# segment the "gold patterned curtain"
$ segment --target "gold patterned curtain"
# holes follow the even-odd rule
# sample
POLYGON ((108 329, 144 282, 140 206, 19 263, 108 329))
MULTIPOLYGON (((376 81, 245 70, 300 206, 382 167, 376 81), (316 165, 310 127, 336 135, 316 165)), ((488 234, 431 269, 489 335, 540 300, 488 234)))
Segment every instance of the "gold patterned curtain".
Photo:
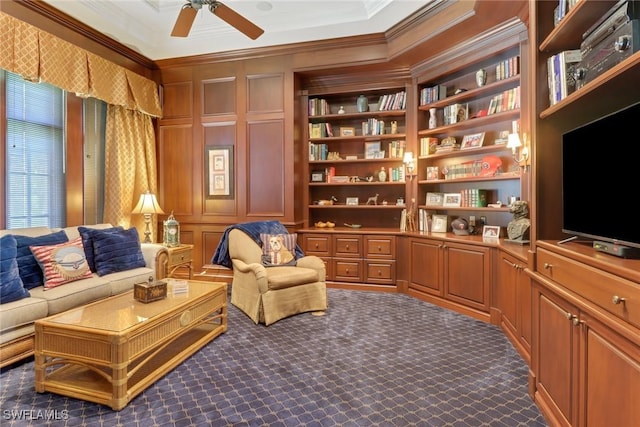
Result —
POLYGON ((131 212, 141 194, 148 190, 157 194, 157 171, 155 151, 155 136, 152 117, 161 117, 161 110, 156 83, 127 69, 10 16, 0 12, 0 67, 20 75, 30 81, 43 81, 84 97, 93 97, 108 103, 105 167, 105 213, 103 221, 126 226, 134 225, 140 230, 144 229, 143 218, 132 217, 131 212))
MULTIPOLYGON (((143 215, 132 215, 131 213, 141 194, 148 190, 152 193, 157 194, 155 137, 152 118, 145 114, 119 106, 108 105, 107 114, 105 165, 106 172, 105 181, 105 206, 104 221, 128 227, 135 226, 139 231, 142 239, 142 232, 145 228, 143 215)), ((156 230, 156 217, 151 224, 153 241, 158 241, 156 230)))

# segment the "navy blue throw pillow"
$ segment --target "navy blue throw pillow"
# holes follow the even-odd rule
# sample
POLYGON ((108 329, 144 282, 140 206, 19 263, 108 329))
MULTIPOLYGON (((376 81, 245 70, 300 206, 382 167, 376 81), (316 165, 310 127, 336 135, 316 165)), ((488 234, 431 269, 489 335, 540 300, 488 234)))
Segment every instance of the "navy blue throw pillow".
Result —
POLYGON ((6 235, 0 238, 0 304, 16 301, 30 296, 30 294, 23 286, 22 280, 19 275, 19 271, 16 258, 17 252, 17 245, 15 237, 11 235, 6 235))
POLYGON ((120 226, 110 228, 98 229, 79 226, 78 230, 81 237, 86 259, 90 269, 92 272, 96 272, 95 261, 94 249, 93 244, 94 234, 98 231, 106 233, 111 233, 125 230, 120 226))
POLYGON ((35 246, 52 245, 67 242, 68 238, 64 231, 61 231, 37 237, 14 235, 17 245, 17 261, 19 270, 19 274, 25 289, 31 289, 43 285, 44 281, 42 269, 33 255, 29 246, 35 246))
POLYGON ((136 228, 129 228, 131 229, 112 232, 104 232, 98 229, 93 235, 93 245, 96 273, 100 276, 116 272, 129 270, 134 268, 147 266, 143 257, 139 239, 139 235, 136 228))

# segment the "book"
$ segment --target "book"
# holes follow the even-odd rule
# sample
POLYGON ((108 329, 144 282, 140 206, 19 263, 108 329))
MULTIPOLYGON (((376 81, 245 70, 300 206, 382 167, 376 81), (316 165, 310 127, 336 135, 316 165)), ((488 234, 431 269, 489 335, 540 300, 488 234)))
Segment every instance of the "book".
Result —
POLYGON ((560 99, 564 99, 570 94, 574 92, 576 88, 575 71, 582 58, 581 49, 575 49, 573 50, 567 50, 559 53, 560 94, 561 94, 560 99))

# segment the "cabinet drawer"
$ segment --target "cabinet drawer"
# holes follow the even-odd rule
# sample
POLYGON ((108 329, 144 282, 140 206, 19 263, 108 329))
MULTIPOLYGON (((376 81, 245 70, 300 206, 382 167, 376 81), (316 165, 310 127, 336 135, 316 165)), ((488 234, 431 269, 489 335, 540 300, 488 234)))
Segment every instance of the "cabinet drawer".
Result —
POLYGON ((305 254, 311 255, 324 256, 330 256, 331 248, 331 235, 309 234, 305 234, 303 238, 305 254))
POLYGON ((334 257, 362 257, 362 236, 359 235, 355 236, 334 236, 334 257))
POLYGON ((362 265, 363 265, 361 260, 334 260, 334 277, 336 281, 362 282, 362 265))
POLYGON ((171 251, 169 259, 169 264, 171 266, 191 261, 192 257, 192 252, 191 248, 187 248, 189 249, 181 250, 183 249, 171 251))
POLYGON ((365 282, 370 283, 393 284, 395 283, 395 262, 365 262, 365 282))
POLYGON ((616 276, 543 249, 537 249, 536 268, 539 273, 596 304, 605 310, 628 322, 636 327, 640 327, 640 287, 635 283, 616 276))
POLYGON ((365 241, 364 245, 365 253, 365 258, 395 259, 395 236, 365 236, 365 241))

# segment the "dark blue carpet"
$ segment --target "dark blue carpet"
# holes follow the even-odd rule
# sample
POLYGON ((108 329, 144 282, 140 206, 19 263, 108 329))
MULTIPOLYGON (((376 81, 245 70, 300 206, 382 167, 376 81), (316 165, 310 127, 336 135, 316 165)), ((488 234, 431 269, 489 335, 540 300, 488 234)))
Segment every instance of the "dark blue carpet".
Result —
POLYGON ((228 331, 149 388, 118 413, 104 406, 47 393, 39 394, 34 391, 33 361, 29 361, 6 370, 0 375, 1 426, 49 425, 58 426, 347 426, 546 426, 544 419, 527 394, 528 367, 497 327, 400 294, 328 289, 329 309, 324 317, 303 314, 284 319, 268 327, 254 325, 250 319, 233 306, 229 307, 228 331), (57 416, 57 420, 47 422, 45 418, 57 416))

